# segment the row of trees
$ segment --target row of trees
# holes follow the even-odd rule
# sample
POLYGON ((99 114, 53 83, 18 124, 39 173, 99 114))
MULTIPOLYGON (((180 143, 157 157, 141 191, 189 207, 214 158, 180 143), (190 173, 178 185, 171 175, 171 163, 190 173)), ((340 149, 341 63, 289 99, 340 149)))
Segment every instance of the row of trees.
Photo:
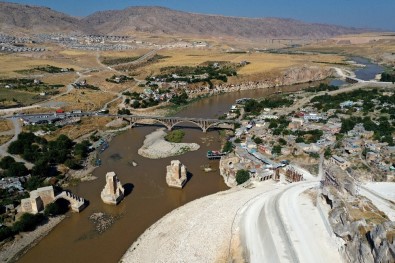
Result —
POLYGON ((318 110, 327 111, 330 109, 340 109, 340 103, 350 100, 353 101, 363 100, 363 105, 362 107, 364 112, 369 112, 375 106, 372 100, 375 99, 380 99, 381 96, 378 89, 366 90, 359 89, 351 92, 345 93, 341 93, 333 96, 326 94, 321 96, 317 96, 311 99, 311 103, 314 103, 314 105, 318 110))
POLYGON ((271 99, 264 99, 260 101, 254 100, 248 100, 245 104, 244 110, 248 113, 250 113, 256 115, 260 114, 261 112, 264 108, 277 108, 285 106, 285 107, 293 105, 293 101, 285 98, 279 98, 273 99, 275 98, 271 99))
POLYGON ((382 117, 378 119, 378 123, 373 122, 370 117, 365 117, 363 118, 359 117, 351 117, 347 119, 342 119, 342 124, 341 128, 340 133, 346 133, 354 128, 357 123, 362 123, 364 127, 367 131, 373 131, 374 133, 373 138, 381 142, 386 142, 391 146, 395 145, 393 140, 392 133, 395 131, 393 126, 391 125, 386 117, 382 117))
MULTIPOLYGON (((88 140, 82 141, 81 143, 75 144, 70 138, 65 135, 60 135, 55 141, 48 141, 45 139, 37 136, 29 132, 19 134, 18 139, 10 144, 8 151, 11 154, 19 155, 27 161, 34 163, 34 166, 31 172, 33 176, 44 177, 51 176, 53 171, 52 167, 58 164, 64 164, 72 169, 76 169, 80 168, 79 163, 88 155, 90 143, 88 140)), ((9 171, 9 176, 16 176, 16 174, 21 174, 27 172, 21 165, 8 157, 3 159, 0 163, 2 165, 9 171)))
POLYGON ((19 177, 27 175, 29 171, 28 170, 23 163, 19 162, 16 162, 14 158, 10 156, 6 156, 1 159, 0 164, 0 168, 3 169, 3 173, 0 177, 13 177, 11 176, 19 177))
POLYGON ((380 81, 385 82, 390 82, 395 83, 395 72, 390 73, 388 72, 384 72, 386 73, 382 73, 380 81))
POLYGON ((59 215, 64 214, 68 211, 68 207, 69 203, 65 200, 61 199, 53 203, 49 204, 45 208, 44 213, 40 213, 36 214, 25 213, 21 216, 19 220, 14 223, 11 227, 5 226, 0 226, 0 242, 17 234, 21 232, 27 232, 35 230, 36 227, 46 221, 49 217, 53 217, 59 215))
POLYGON ((43 222, 46 218, 43 214, 38 214, 34 215, 32 214, 26 213, 21 216, 19 220, 14 223, 12 227, 10 227, 4 226, 0 227, 0 241, 2 241, 15 235, 21 232, 33 231, 37 226, 43 222))

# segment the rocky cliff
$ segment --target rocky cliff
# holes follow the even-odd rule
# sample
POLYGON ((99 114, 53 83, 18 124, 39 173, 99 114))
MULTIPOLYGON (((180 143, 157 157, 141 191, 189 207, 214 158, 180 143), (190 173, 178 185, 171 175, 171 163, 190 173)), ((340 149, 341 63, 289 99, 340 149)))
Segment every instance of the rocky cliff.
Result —
POLYGON ((233 92, 245 90, 268 88, 305 83, 315 81, 323 80, 329 77, 334 73, 332 69, 324 67, 321 67, 305 65, 300 67, 293 67, 286 70, 280 74, 275 77, 271 77, 266 79, 263 76, 261 81, 254 81, 242 82, 238 84, 227 84, 229 83, 215 85, 212 89, 208 86, 200 86, 193 89, 188 90, 187 92, 190 97, 195 97, 205 95, 212 95, 224 92, 233 92))
POLYGON ((366 198, 359 196, 352 196, 347 192, 340 192, 332 186, 322 188, 322 196, 331 208, 329 214, 329 221, 335 235, 343 240, 344 244, 341 248, 341 252, 346 262, 370 263, 377 262, 395 262, 395 243, 394 239, 395 233, 395 222, 389 221, 385 214, 380 211, 366 198))

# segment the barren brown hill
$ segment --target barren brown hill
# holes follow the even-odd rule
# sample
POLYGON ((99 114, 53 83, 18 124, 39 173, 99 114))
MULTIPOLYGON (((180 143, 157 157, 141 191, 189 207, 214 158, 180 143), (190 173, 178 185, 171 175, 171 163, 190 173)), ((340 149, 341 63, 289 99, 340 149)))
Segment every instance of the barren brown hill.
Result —
POLYGON ((115 10, 97 12, 83 19, 83 21, 99 31, 108 34, 143 32, 154 34, 176 35, 177 36, 188 35, 199 36, 197 35, 212 36, 225 36, 251 39, 270 38, 320 38, 331 37, 337 35, 362 32, 367 30, 332 25, 318 24, 311 24, 291 19, 269 18, 252 18, 230 17, 215 15, 206 15, 183 12, 161 7, 132 7, 122 10, 115 10))
POLYGON ((0 32, 45 33, 74 33, 97 34, 107 34, 111 35, 122 34, 132 35, 136 33, 142 33, 152 35, 187 36, 228 37, 250 39, 275 38, 324 38, 338 35, 364 32, 368 30, 331 25, 319 24, 311 24, 291 19, 269 18, 247 18, 197 14, 177 11, 161 7, 132 7, 122 10, 100 11, 81 19, 64 14, 45 7, 23 5, 4 2, 0 2, 0 32))
POLYGON ((11 33, 38 33, 71 32, 79 33, 84 32, 95 32, 91 29, 88 29, 86 25, 81 20, 45 7, 24 5, 5 2, 0 2, 0 32, 11 33))

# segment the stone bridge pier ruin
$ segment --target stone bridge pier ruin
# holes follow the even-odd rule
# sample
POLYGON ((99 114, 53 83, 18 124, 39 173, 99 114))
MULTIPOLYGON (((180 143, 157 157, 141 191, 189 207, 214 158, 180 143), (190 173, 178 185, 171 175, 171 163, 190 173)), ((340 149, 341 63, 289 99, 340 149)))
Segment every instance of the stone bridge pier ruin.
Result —
POLYGON ((55 196, 55 192, 53 186, 46 187, 42 187, 30 192, 30 197, 21 200, 21 206, 19 212, 36 214, 44 210, 47 205, 54 202, 59 199, 65 199, 70 203, 70 207, 72 211, 76 212, 80 212, 88 205, 87 201, 83 198, 77 196, 67 191, 63 191, 59 194, 55 196))

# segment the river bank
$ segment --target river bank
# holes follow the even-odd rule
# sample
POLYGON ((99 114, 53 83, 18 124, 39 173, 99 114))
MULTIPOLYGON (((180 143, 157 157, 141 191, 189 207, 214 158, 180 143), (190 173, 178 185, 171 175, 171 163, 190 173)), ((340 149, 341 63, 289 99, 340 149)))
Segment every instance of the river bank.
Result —
POLYGON ((147 158, 154 159, 158 159, 181 155, 187 152, 199 150, 200 146, 195 143, 172 143, 165 140, 166 133, 163 129, 159 129, 154 132, 146 136, 142 147, 138 150, 138 154, 147 158))
POLYGON ((6 243, 1 246, 0 251, 0 262, 15 262, 22 256, 30 249, 40 242, 41 239, 48 235, 51 231, 53 229, 66 217, 64 216, 57 216, 59 217, 49 218, 48 222, 42 225, 37 227, 34 231, 21 233, 11 241, 6 243))

